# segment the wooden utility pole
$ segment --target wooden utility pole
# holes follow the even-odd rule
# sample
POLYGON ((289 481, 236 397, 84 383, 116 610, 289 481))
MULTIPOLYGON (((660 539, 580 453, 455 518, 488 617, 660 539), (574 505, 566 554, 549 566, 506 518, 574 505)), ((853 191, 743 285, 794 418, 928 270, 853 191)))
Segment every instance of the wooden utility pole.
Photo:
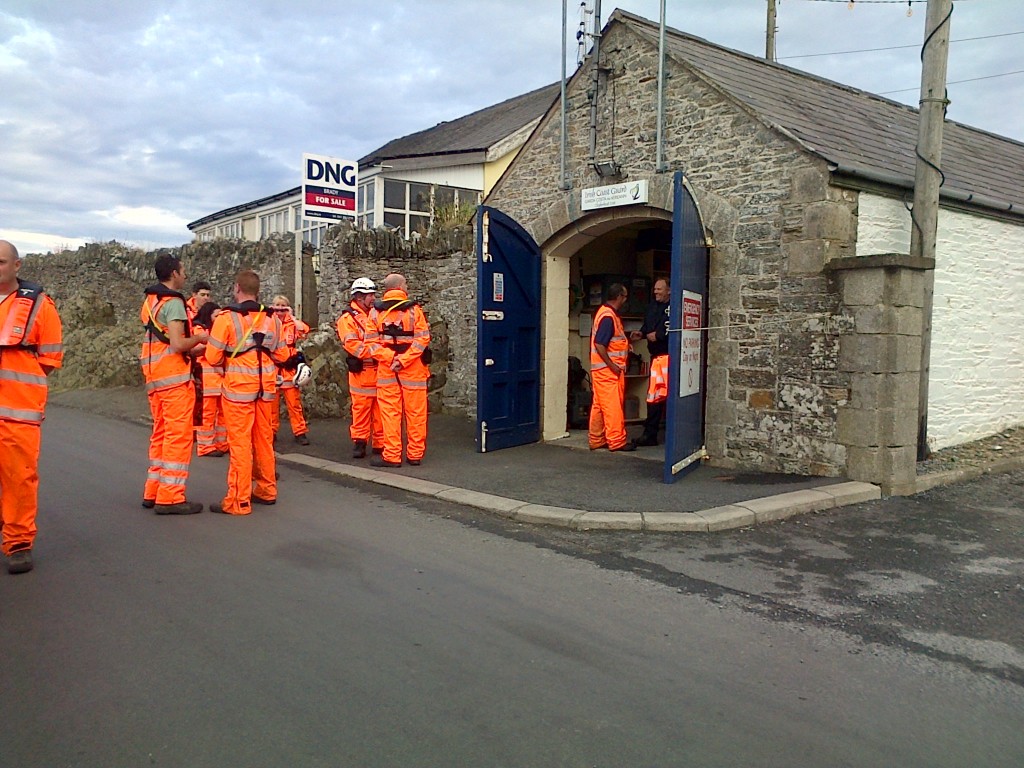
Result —
POLYGON ((775 49, 776 21, 776 0, 768 0, 766 39, 766 52, 765 57, 767 61, 773 62, 776 60, 775 49))
MULTIPOLYGON (((919 123, 910 251, 910 257, 935 259, 941 176, 940 169, 944 118, 948 101, 946 97, 946 81, 952 0, 928 0, 924 46, 922 53, 922 69, 919 108, 919 123)), ((917 457, 919 461, 928 457, 927 426, 934 277, 934 270, 925 270, 925 279, 921 356, 917 457)))

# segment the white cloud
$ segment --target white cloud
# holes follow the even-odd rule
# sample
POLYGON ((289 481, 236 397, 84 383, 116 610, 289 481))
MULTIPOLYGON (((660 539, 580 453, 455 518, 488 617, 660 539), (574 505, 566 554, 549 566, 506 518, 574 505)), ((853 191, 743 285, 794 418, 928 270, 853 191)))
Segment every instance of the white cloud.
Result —
POLYGON ((161 230, 170 233, 179 232, 187 225, 188 220, 170 211, 149 206, 116 206, 112 209, 93 211, 94 214, 119 226, 135 228, 146 231, 153 230, 161 230))
MULTIPOLYGON (((297 185, 302 151, 358 158, 390 140, 454 118, 558 79, 562 8, 553 0, 434 0, 430 2, 347 0, 343 3, 298 0, 284 9, 277 0, 133 0, 7 0, 0 14, 0 149, 2 225, 29 232, 84 233, 79 237, 47 236, 58 241, 126 239, 174 246, 190 239, 185 223, 216 211, 297 185)), ((915 104, 925 6, 907 18, 905 5, 788 2, 779 6, 778 56, 914 44, 908 49, 783 61, 828 78, 876 92, 911 88, 891 98, 915 104)), ((765 3, 748 0, 717 0, 713 3, 668 3, 669 25, 728 47, 759 55, 764 51, 765 3)), ((1024 140, 1024 74, 951 86, 950 118, 1024 140)), ((1018 51, 1024 35, 953 44, 950 49, 950 80, 980 77, 1020 69, 1018 51)), ((1007 20, 1019 18, 1019 0, 956 3, 951 38, 985 36, 1012 31, 1007 20)), ((657 19, 661 0, 617 0, 625 10, 657 19)), ((578 3, 571 2, 570 36, 578 19, 578 3)), ((605 3, 605 21, 615 4, 605 3)), ((570 72, 576 59, 570 44, 570 72)))
POLYGON ((74 237, 51 233, 42 233, 0 228, 0 239, 9 241, 16 247, 20 255, 24 256, 33 253, 42 253, 59 252, 66 249, 74 250, 88 243, 87 239, 74 237))

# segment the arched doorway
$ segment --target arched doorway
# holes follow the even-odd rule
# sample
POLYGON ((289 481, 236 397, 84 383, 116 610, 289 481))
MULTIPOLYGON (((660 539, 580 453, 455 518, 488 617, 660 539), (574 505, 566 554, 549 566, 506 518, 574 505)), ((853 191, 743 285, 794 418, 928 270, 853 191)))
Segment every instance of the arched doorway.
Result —
MULTIPOLYGON (((669 392, 665 482, 703 455, 703 418, 706 371, 706 320, 708 312, 708 254, 697 204, 681 173, 675 173, 670 195, 660 195, 666 207, 649 204, 627 205, 584 213, 569 207, 567 198, 524 226, 497 210, 482 205, 478 215, 478 349, 477 372, 478 402, 478 449, 483 451, 535 441, 533 426, 544 441, 565 438, 570 424, 569 369, 572 356, 589 368, 590 319, 610 281, 626 283, 631 293, 625 312, 629 323, 638 329, 656 277, 672 278, 670 357, 675 390, 669 392), (509 313, 505 298, 510 276, 524 289, 517 301, 537 314, 509 313), (498 442, 496 424, 514 426, 518 436, 498 442), (521 407, 536 398, 540 409, 521 407), (560 220, 567 223, 552 232, 551 222, 560 220), (680 369, 681 360, 687 360, 688 372, 680 369)), ((634 381, 627 386, 627 418, 637 424, 645 413, 647 363, 640 354, 628 374, 634 381)), ((667 178, 651 185, 664 188, 667 178)), ((501 428, 510 437, 513 430, 501 428)))
MULTIPOLYGON (((542 337, 544 343, 543 440, 562 438, 573 425, 585 429, 585 398, 573 402, 573 388, 577 383, 570 380, 570 357, 580 361, 584 370, 589 368, 590 320, 594 311, 603 302, 603 293, 610 283, 622 282, 631 293, 622 313, 626 330, 639 330, 651 295, 652 282, 660 277, 669 278, 671 271, 671 212, 645 206, 596 212, 574 222, 568 230, 556 234, 542 245, 544 270, 543 283, 547 288, 542 337), (565 371, 560 377, 557 367, 563 359, 565 371), (565 382, 565 386, 558 386, 559 379, 565 382)), ((626 415, 628 424, 640 424, 646 413, 647 367, 646 343, 637 343, 627 374, 626 415)))

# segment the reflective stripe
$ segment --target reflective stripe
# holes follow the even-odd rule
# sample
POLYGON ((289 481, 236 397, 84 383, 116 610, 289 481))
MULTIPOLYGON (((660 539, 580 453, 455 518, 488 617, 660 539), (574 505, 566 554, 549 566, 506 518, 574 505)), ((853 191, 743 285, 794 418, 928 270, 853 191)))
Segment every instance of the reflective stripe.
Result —
POLYGON ((60 354, 63 350, 63 344, 41 344, 36 347, 37 354, 60 354))
POLYGON ((14 381, 20 383, 42 386, 46 386, 47 380, 46 376, 8 370, 0 369, 0 379, 5 380, 14 381))
POLYGON ((222 398, 231 402, 241 403, 254 402, 258 399, 258 392, 245 393, 232 391, 228 390, 223 393, 222 398))
POLYGON ((375 388, 355 386, 350 384, 349 390, 351 394, 357 394, 371 397, 376 395, 376 386, 375 388))
POLYGON ((229 362, 224 369, 226 373, 238 373, 250 375, 255 377, 262 373, 276 374, 276 367, 271 360, 270 364, 264 363, 261 365, 246 365, 236 362, 229 362))
POLYGON ((43 411, 39 411, 9 408, 0 406, 0 418, 20 421, 32 423, 41 423, 44 415, 43 411))
POLYGON ((169 376, 161 379, 156 379, 146 383, 146 391, 149 392, 159 389, 167 388, 191 382, 192 378, 190 373, 186 373, 173 376, 169 376))
POLYGON ((188 462, 184 463, 172 462, 162 462, 161 466, 166 470, 173 471, 181 471, 188 472, 190 465, 188 462))

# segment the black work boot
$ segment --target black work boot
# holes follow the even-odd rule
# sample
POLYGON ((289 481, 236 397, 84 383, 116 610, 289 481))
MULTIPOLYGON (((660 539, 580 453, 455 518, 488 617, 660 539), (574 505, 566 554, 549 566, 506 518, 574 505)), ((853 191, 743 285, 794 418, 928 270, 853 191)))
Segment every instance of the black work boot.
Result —
POLYGON ((9 574, 19 574, 28 572, 32 570, 34 565, 30 547, 10 552, 7 565, 9 574))
POLYGON ((353 448, 352 457, 359 459, 366 457, 367 441, 365 440, 353 440, 353 448))

